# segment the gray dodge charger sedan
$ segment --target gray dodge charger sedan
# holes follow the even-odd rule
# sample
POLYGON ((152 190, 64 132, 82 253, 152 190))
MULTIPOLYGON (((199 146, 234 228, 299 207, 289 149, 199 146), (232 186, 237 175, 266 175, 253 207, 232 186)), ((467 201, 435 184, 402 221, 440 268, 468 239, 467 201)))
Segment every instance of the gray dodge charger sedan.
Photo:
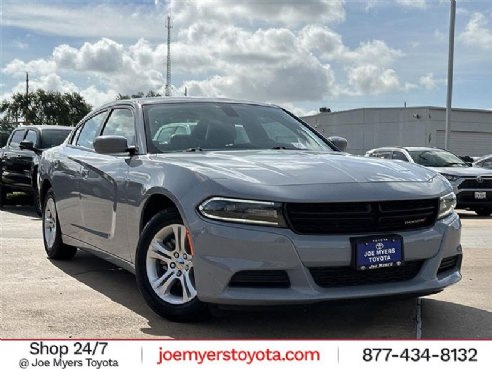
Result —
POLYGON ((71 259, 78 248, 90 251, 136 274, 138 285, 147 303, 159 314, 171 320, 184 321, 202 318, 208 310, 207 304, 246 305, 302 304, 333 300, 398 295, 423 295, 436 292, 459 281, 462 256, 460 241, 461 223, 454 210, 456 199, 449 182, 440 175, 415 164, 349 156, 290 113, 276 106, 224 99, 160 98, 116 101, 96 109, 81 121, 62 145, 44 152, 39 167, 38 186, 43 207, 43 233, 46 252, 52 259, 71 259))

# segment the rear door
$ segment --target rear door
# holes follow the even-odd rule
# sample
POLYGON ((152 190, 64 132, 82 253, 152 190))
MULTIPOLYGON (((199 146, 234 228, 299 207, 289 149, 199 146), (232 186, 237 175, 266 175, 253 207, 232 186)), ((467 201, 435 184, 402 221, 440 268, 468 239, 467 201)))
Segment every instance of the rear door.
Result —
MULTIPOLYGON (((91 244, 125 260, 130 260, 126 223, 127 217, 126 205, 127 201, 127 181, 129 166, 132 159, 130 155, 116 155, 100 154, 92 150, 84 158, 83 173, 80 183, 82 217, 84 225, 84 239, 91 244)), ((135 115, 133 109, 127 106, 123 106, 112 109, 100 135, 115 135, 127 137, 128 146, 135 146, 135 115)))

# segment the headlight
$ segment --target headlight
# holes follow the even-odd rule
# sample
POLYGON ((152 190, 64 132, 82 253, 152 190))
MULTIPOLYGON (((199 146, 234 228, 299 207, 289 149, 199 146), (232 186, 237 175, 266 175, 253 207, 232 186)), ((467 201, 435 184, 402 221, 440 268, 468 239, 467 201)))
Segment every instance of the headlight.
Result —
POLYGON ((238 199, 215 197, 203 202, 198 208, 201 214, 206 217, 211 219, 232 222, 271 226, 282 227, 287 227, 282 212, 282 207, 281 203, 260 201, 238 199))
POLYGON ((439 210, 438 219, 444 218, 452 213, 456 205, 456 195, 452 192, 448 194, 441 197, 440 198, 440 205, 439 210))
POLYGON ((448 174, 442 173, 442 177, 443 175, 448 181, 453 182, 457 181, 459 178, 459 176, 448 174))

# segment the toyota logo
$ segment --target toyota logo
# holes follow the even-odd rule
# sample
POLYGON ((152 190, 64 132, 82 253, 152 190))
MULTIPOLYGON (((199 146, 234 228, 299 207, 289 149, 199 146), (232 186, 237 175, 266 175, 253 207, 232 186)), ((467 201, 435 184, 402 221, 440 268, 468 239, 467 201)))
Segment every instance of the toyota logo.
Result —
POLYGON ((376 249, 379 250, 380 250, 384 248, 384 244, 380 242, 379 241, 376 245, 376 249))
POLYGON ((482 177, 480 176, 479 175, 476 179, 476 180, 478 183, 482 183, 484 181, 482 177))

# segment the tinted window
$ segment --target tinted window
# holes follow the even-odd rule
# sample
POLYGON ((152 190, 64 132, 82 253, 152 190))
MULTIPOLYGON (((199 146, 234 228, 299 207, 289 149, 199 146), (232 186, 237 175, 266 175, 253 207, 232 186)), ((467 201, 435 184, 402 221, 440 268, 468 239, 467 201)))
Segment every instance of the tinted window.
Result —
POLYGON ((12 138, 10 142, 10 145, 14 146, 18 146, 19 144, 23 139, 25 132, 23 129, 21 130, 14 131, 12 138))
POLYGON ((103 130, 102 135, 113 135, 122 136, 126 138, 129 146, 133 146, 135 143, 135 134, 134 119, 131 110, 127 109, 116 109, 112 111, 112 112, 103 130))
POLYGON ((391 159, 392 157, 392 152, 390 151, 379 151, 375 153, 374 152, 374 156, 379 157, 377 158, 387 159, 391 159))
POLYGON ((424 150, 420 151, 409 151, 409 152, 415 163, 425 166, 432 167, 467 167, 467 164, 461 159, 455 155, 447 151, 429 150, 424 150))
POLYGON ((205 150, 238 150, 283 148, 288 149, 301 149, 323 151, 332 151, 332 148, 315 133, 280 108, 248 104, 220 103, 222 102, 198 103, 175 103, 155 104, 143 106, 149 152, 183 151, 190 148, 199 148, 205 150), (179 127, 175 131, 167 130, 167 127, 179 127))
POLYGON ((483 168, 492 169, 492 158, 488 158, 490 159, 487 159, 481 162, 481 165, 483 168))
POLYGON ((23 139, 26 141, 34 142, 32 143, 36 146, 38 142, 37 141, 37 135, 36 131, 32 130, 28 130, 26 137, 23 139))
POLYGON ((91 118, 85 122, 78 135, 77 142, 77 146, 80 146, 88 148, 93 149, 93 142, 99 130, 101 125, 105 118, 106 114, 105 112, 97 115, 91 118))
POLYGON ((394 151, 393 154, 393 159, 395 160, 408 161, 408 160, 404 153, 403 153, 399 151, 394 151))
POLYGON ((62 144, 71 131, 69 130, 59 130, 51 129, 49 130, 44 130, 42 134, 41 147, 42 148, 44 149, 53 147, 62 144))

